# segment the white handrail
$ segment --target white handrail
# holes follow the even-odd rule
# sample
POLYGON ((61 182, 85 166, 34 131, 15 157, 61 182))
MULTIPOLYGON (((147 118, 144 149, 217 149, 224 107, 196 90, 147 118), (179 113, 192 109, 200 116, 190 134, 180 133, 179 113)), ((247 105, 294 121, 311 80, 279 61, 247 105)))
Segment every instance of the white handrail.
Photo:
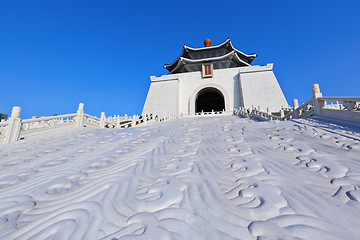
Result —
POLYGON ((326 97, 318 97, 317 99, 321 100, 322 101, 349 101, 360 102, 360 97, 339 97, 333 96, 330 96, 326 97))
POLYGON ((42 117, 27 119, 22 119, 22 123, 27 123, 38 122, 57 119, 69 118, 77 116, 77 114, 75 113, 71 114, 67 114, 51 116, 46 117, 42 117))
POLYGON ((101 120, 95 116, 94 116, 84 113, 84 117, 85 117, 99 121, 101 120))
POLYGON ((175 117, 170 115, 160 119, 153 116, 152 114, 144 116, 139 116, 135 115, 132 117, 125 116, 121 117, 119 115, 112 117, 106 117, 103 111, 100 118, 84 113, 84 104, 80 103, 76 113, 67 114, 50 116, 39 117, 28 119, 21 119, 20 117, 21 107, 14 107, 11 116, 8 121, 0 122, 0 142, 10 143, 25 138, 61 129, 73 127, 82 127, 86 126, 98 128, 133 127, 140 124, 145 124, 149 121, 153 120, 158 121, 163 121, 175 117))

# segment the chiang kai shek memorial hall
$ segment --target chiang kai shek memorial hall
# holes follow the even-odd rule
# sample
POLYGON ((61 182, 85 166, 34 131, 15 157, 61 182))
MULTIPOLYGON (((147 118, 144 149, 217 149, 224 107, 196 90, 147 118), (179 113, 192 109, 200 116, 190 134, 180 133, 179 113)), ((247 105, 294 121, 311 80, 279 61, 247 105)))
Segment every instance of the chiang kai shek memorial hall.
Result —
POLYGON ((235 109, 242 107, 246 109, 254 107, 273 112, 277 112, 283 107, 288 107, 288 104, 273 72, 273 64, 266 64, 265 66, 253 65, 251 63, 257 54, 246 54, 233 47, 230 39, 216 46, 211 46, 211 39, 205 39, 203 48, 194 48, 184 45, 180 56, 171 63, 164 66, 170 73, 159 77, 151 76, 151 83, 142 113, 142 116, 153 114, 161 117, 167 115, 192 115, 203 112, 231 112, 235 109))

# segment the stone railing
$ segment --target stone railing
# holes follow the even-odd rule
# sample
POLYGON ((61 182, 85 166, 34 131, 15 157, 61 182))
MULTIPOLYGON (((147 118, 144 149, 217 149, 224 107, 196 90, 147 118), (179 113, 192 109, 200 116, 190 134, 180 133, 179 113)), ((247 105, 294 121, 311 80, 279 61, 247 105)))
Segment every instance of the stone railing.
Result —
POLYGON ((238 115, 238 116, 251 118, 256 119, 262 121, 280 120, 281 118, 280 116, 282 116, 284 115, 284 111, 283 109, 279 111, 279 116, 278 116, 275 115, 268 111, 268 109, 267 108, 267 112, 263 112, 257 109, 253 108, 252 110, 243 108, 244 107, 240 107, 238 110, 234 110, 234 115, 238 115))
POLYGON ((360 123, 360 97, 323 97, 318 84, 314 84, 312 87, 313 92, 313 96, 311 99, 299 106, 297 99, 292 100, 293 108, 289 109, 282 109, 277 113, 266 111, 268 112, 261 112, 260 110, 253 107, 250 111, 250 109, 239 108, 238 110, 234 110, 234 114, 244 117, 248 117, 253 118, 259 120, 267 121, 272 120, 284 120, 284 121, 293 119, 306 118, 313 116, 318 116, 360 123))
POLYGON ((9 121, 2 121, 4 122, 0 122, 0 143, 4 143, 8 132, 9 126, 9 121))
POLYGON ((319 109, 314 109, 317 110, 314 115, 342 120, 356 122, 360 123, 360 110, 359 105, 360 101, 360 97, 320 97, 315 100, 319 102, 319 109), (331 105, 333 104, 328 105, 327 101, 333 101, 338 102, 335 106, 337 105, 340 108, 335 108, 331 105), (343 102, 340 105, 339 102, 343 102))
POLYGON ((314 114, 313 102, 312 99, 311 99, 304 103, 300 106, 298 106, 298 101, 299 100, 295 99, 293 101, 293 107, 292 111, 291 111, 283 117, 282 116, 281 120, 289 120, 299 118, 305 118, 313 116, 314 114))
POLYGON ((20 130, 14 131, 12 139, 14 140, 23 139, 34 136, 42 134, 49 132, 55 131, 71 127, 75 127, 76 121, 77 113, 73 114, 67 114, 55 116, 26 119, 22 119, 18 118, 20 121, 20 130))
POLYGON ((306 118, 314 115, 324 117, 354 122, 360 122, 360 97, 323 97, 318 84, 314 84, 312 87, 313 95, 312 99, 308 101, 300 106, 298 106, 298 100, 296 99, 293 100, 293 110, 281 119, 285 120, 301 118, 306 118))
POLYGON ((103 111, 100 118, 84 113, 84 104, 80 102, 78 110, 76 113, 43 117, 34 117, 30 119, 21 119, 20 117, 21 107, 13 107, 11 117, 6 121, 0 122, 0 143, 10 143, 30 137, 68 128, 77 127, 107 128, 124 128, 133 127, 140 124, 145 124, 150 121, 164 121, 175 117, 177 116, 171 115, 160 118, 152 115, 140 116, 135 115, 131 117, 126 116, 120 117, 119 115, 112 117, 106 117, 103 111))
POLYGON ((212 110, 211 112, 205 112, 203 111, 195 113, 195 116, 199 116, 210 115, 218 115, 222 114, 222 115, 232 113, 230 112, 226 112, 225 110, 221 111, 216 111, 212 110))

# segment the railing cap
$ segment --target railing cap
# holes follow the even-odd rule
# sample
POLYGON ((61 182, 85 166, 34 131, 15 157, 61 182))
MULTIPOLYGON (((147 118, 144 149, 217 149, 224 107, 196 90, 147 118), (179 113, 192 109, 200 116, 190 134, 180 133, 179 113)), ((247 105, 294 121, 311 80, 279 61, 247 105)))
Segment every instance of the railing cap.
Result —
POLYGON ((20 117, 21 107, 17 106, 14 106, 12 109, 11 117, 14 118, 18 118, 20 117))

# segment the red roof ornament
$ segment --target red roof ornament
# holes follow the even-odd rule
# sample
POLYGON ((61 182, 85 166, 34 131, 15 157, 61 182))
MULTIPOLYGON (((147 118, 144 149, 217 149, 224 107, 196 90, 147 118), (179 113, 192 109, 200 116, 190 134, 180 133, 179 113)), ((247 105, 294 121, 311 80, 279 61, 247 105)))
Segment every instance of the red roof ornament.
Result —
POLYGON ((206 47, 210 47, 211 45, 211 40, 209 39, 205 39, 204 42, 204 46, 206 47))

